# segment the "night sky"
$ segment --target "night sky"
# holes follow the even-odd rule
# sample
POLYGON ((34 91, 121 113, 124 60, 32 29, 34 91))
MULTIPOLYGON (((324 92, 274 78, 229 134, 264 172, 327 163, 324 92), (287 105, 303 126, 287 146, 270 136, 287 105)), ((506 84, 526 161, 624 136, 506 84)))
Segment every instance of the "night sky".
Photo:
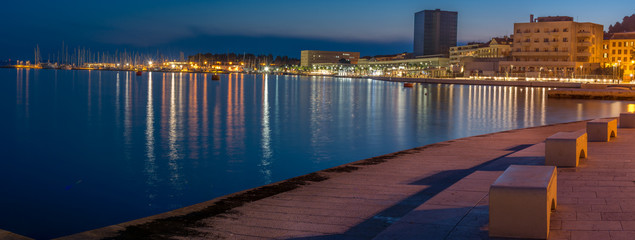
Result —
POLYGON ((574 17, 576 21, 599 23, 608 26, 635 12, 635 6, 631 0, 598 1, 582 0, 575 1, 565 0, 512 1, 488 0, 446 0, 442 1, 416 0, 373 1, 355 0, 344 1, 336 0, 307 1, 303 0, 271 0, 267 1, 245 0, 222 1, 182 0, 136 0, 81 1, 61 0, 32 0, 28 1, 4 1, 0 10, 0 33, 0 60, 15 59, 28 60, 33 58, 33 49, 38 43, 44 59, 60 50, 63 41, 72 48, 79 46, 90 48, 94 51, 134 50, 144 52, 154 52, 158 50, 165 54, 177 56, 180 50, 188 54, 199 52, 224 53, 228 52, 285 55, 298 58, 302 49, 359 51, 363 55, 389 54, 412 51, 412 44, 414 13, 421 10, 439 8, 446 11, 459 11, 458 42, 462 43, 473 41, 486 41, 491 37, 511 34, 514 22, 527 22, 531 13, 537 16, 562 15, 574 17))

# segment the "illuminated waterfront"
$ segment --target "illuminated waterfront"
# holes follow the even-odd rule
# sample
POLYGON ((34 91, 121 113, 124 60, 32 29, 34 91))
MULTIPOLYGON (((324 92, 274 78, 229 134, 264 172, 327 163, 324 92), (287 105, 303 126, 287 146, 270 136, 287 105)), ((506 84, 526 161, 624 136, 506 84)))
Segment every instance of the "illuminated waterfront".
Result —
POLYGON ((634 102, 545 99, 545 88, 530 88, 431 84, 405 88, 400 83, 344 78, 223 74, 220 81, 211 81, 211 75, 183 73, 145 73, 139 78, 133 72, 0 69, 1 111, 8 114, 2 119, 3 139, 0 185, 4 196, 0 200, 0 228, 33 237, 47 238, 108 225, 170 210, 234 192, 353 161, 445 140, 511 129, 617 115, 634 102))

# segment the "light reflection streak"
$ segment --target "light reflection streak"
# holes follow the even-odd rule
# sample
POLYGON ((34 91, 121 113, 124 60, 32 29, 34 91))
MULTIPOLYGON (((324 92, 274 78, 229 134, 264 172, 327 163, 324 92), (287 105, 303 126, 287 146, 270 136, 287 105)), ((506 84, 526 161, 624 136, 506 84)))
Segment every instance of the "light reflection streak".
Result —
POLYGON ((192 74, 191 72, 189 79, 189 89, 188 94, 189 98, 188 113, 188 137, 191 141, 188 141, 189 145, 189 159, 199 159, 199 152, 198 139, 199 135, 198 116, 198 78, 197 80, 198 74, 192 74))
MULTIPOLYGON (((153 91, 153 86, 152 73, 148 73, 146 113, 146 129, 145 133, 146 137, 146 150, 145 173, 147 178, 146 183, 149 187, 155 187, 158 180, 158 177, 156 171, 157 167, 156 164, 155 151, 154 122, 153 91)), ((148 204, 152 204, 152 200, 156 197, 156 193, 147 192, 147 195, 151 202, 148 204)), ((146 189, 150 192, 151 188, 146 189)))
POLYGON ((541 115, 540 125, 545 125, 546 123, 546 89, 544 88, 543 87, 539 98, 541 105, 540 104, 540 109, 539 111, 541 115))
MULTIPOLYGON (((124 139, 125 145, 129 147, 132 146, 131 143, 132 139, 131 132, 132 123, 131 122, 131 98, 130 83, 130 79, 129 74, 126 74, 126 77, 124 83, 124 135, 124 139)), ((130 151, 126 151, 125 150, 127 159, 129 159, 130 158, 129 153, 130 155, 130 151)))
MULTIPOLYGON (((178 161, 180 158, 180 153, 177 146, 177 127, 176 104, 176 81, 173 74, 170 83, 170 107, 168 127, 168 146, 169 150, 168 157, 168 165, 170 172, 170 176, 169 180, 172 186, 178 187, 179 176, 178 169, 178 161)), ((180 78, 182 81, 182 73, 180 73, 180 78)))
POLYGON ((115 104, 115 109, 116 125, 118 129, 120 126, 120 74, 118 71, 116 74, 116 83, 115 104))
POLYGON ((273 154, 271 146, 271 136, 270 121, 268 89, 268 75, 264 75, 264 78, 262 82, 262 114, 261 125, 262 136, 261 143, 263 154, 263 156, 259 165, 261 173, 263 174, 265 184, 271 183, 271 177, 272 173, 270 169, 271 162, 273 154))
MULTIPOLYGON (((92 71, 89 70, 88 73, 88 77, 87 98, 87 103, 88 113, 92 112, 91 111, 91 103, 92 99, 91 94, 91 77, 92 71)), ((87 116, 90 117, 90 116, 91 115, 87 116)))
MULTIPOLYGON (((202 121, 201 123, 203 136, 206 137, 202 139, 206 139, 208 135, 209 131, 208 100, 208 87, 207 74, 205 74, 205 77, 203 83, 203 94, 202 115, 202 121)), ((206 159, 210 156, 208 156, 209 141, 203 140, 201 144, 202 144, 202 152, 203 156, 201 158, 206 159)))

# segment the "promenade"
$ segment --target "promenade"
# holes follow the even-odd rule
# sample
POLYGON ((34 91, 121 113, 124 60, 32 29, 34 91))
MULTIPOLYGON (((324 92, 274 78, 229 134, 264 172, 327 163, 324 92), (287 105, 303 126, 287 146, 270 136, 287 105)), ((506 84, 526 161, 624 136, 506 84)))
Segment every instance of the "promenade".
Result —
MULTIPOLYGON (((488 238, 488 188, 509 164, 540 165, 544 160, 544 139, 558 131, 575 131, 585 127, 585 122, 570 123, 514 130, 447 141, 360 161, 252 190, 241 192, 168 213, 70 236, 61 239, 97 239, 107 237, 134 238, 139 237, 189 239, 474 239, 488 238)), ((550 239, 631 239, 635 234, 635 152, 631 145, 635 140, 635 129, 618 128, 618 137, 606 143, 588 142, 589 157, 582 160, 579 168, 558 168, 558 208, 552 215, 550 239)))

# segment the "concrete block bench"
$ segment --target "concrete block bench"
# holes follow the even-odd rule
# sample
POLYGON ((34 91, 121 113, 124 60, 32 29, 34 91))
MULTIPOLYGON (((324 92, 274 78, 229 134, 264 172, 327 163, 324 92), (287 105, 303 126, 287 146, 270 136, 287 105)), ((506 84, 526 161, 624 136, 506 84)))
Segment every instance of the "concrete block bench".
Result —
POLYGON ((544 239, 548 238, 549 232, 550 218, 551 210, 555 210, 557 203, 557 174, 556 167, 552 166, 539 166, 511 165, 504 172, 490 187, 489 196, 489 237, 495 237, 518 238, 535 238, 544 239))
POLYGON ((592 141, 607 142, 609 141, 611 137, 616 137, 617 129, 617 119, 596 119, 591 121, 587 122, 587 127, 588 141, 592 141))
POLYGON ((620 113, 619 121, 620 123, 620 128, 635 128, 635 113, 627 112, 623 113, 620 113))
POLYGON ((545 142, 545 165, 564 167, 577 167, 580 158, 586 158, 588 152, 587 147, 587 134, 585 129, 574 132, 559 132, 547 138, 545 142))

